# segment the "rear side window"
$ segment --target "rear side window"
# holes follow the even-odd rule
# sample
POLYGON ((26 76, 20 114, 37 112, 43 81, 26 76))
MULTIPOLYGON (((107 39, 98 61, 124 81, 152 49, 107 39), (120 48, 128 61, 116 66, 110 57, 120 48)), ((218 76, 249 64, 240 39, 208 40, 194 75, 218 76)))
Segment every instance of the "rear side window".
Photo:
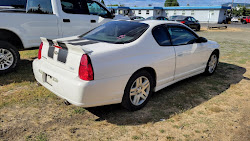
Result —
POLYGON ((45 14, 53 14, 52 6, 51 4, 51 0, 28 0, 27 7, 26 9, 27 13, 45 14))
POLYGON ((187 29, 183 27, 175 27, 169 26, 168 29, 170 35, 172 40, 172 44, 176 46, 180 45, 193 44, 194 42, 197 38, 197 36, 193 33, 187 29))
POLYGON ((161 26, 159 26, 155 27, 152 31, 152 33, 155 39, 160 46, 170 46, 171 44, 170 37, 169 39, 169 34, 167 32, 165 27, 161 26))
POLYGON ((87 5, 86 0, 61 0, 62 9, 65 13, 74 14, 89 14, 88 6, 87 5))
POLYGON ((196 22, 196 19, 192 17, 191 20, 194 22, 196 22))

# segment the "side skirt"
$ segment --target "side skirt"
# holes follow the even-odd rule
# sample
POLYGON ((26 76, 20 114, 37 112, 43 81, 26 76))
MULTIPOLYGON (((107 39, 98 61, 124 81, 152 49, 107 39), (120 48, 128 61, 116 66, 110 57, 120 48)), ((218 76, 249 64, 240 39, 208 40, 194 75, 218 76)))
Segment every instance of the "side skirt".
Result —
POLYGON ((196 72, 186 76, 178 79, 176 80, 174 80, 170 82, 156 87, 154 91, 155 92, 156 92, 164 88, 177 82, 191 77, 202 73, 206 70, 202 70, 197 72, 196 72))

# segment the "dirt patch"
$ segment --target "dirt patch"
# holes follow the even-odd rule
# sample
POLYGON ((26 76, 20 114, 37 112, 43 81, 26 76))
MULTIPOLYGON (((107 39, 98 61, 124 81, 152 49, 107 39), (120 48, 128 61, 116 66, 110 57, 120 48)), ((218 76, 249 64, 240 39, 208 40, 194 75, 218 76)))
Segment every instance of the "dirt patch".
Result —
POLYGON ((239 28, 235 28, 231 27, 227 28, 220 28, 222 29, 217 28, 209 29, 207 27, 203 27, 202 26, 201 31, 216 32, 240 32, 244 29, 239 28))

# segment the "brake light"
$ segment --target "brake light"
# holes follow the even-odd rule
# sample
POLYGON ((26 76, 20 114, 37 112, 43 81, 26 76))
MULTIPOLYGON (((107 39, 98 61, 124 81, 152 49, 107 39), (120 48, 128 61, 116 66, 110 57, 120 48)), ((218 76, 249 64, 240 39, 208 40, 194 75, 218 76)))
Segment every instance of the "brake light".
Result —
POLYGON ((89 81, 94 80, 94 76, 93 69, 91 62, 91 61, 88 55, 84 54, 84 56, 83 54, 80 62, 79 73, 79 78, 83 80, 89 81))
POLYGON ((39 61, 40 60, 42 55, 41 56, 42 51, 43 43, 42 41, 39 47, 38 56, 39 61))
POLYGON ((185 22, 186 21, 182 21, 180 22, 184 24, 185 22))

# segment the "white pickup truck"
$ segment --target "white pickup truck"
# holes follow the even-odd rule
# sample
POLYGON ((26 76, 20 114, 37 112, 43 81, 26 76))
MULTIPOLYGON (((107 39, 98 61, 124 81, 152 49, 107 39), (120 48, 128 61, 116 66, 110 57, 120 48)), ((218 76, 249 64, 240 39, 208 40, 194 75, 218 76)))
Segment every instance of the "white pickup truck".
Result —
MULTIPOLYGON (((45 37, 51 39, 61 38, 64 37, 82 34, 100 25, 112 20, 114 18, 113 13, 108 10, 104 5, 97 1, 93 0, 27 0, 27 3, 25 4, 24 9, 11 9, 11 7, 4 9, 0 8, 0 70, 0 74, 12 71, 17 65, 20 59, 20 56, 18 50, 28 49, 29 48, 38 47, 40 43, 40 37, 45 37)), ((2 7, 5 0, 0 0, 0 7, 2 3, 2 7)), ((8 0, 11 1, 18 2, 15 0, 8 0)))

